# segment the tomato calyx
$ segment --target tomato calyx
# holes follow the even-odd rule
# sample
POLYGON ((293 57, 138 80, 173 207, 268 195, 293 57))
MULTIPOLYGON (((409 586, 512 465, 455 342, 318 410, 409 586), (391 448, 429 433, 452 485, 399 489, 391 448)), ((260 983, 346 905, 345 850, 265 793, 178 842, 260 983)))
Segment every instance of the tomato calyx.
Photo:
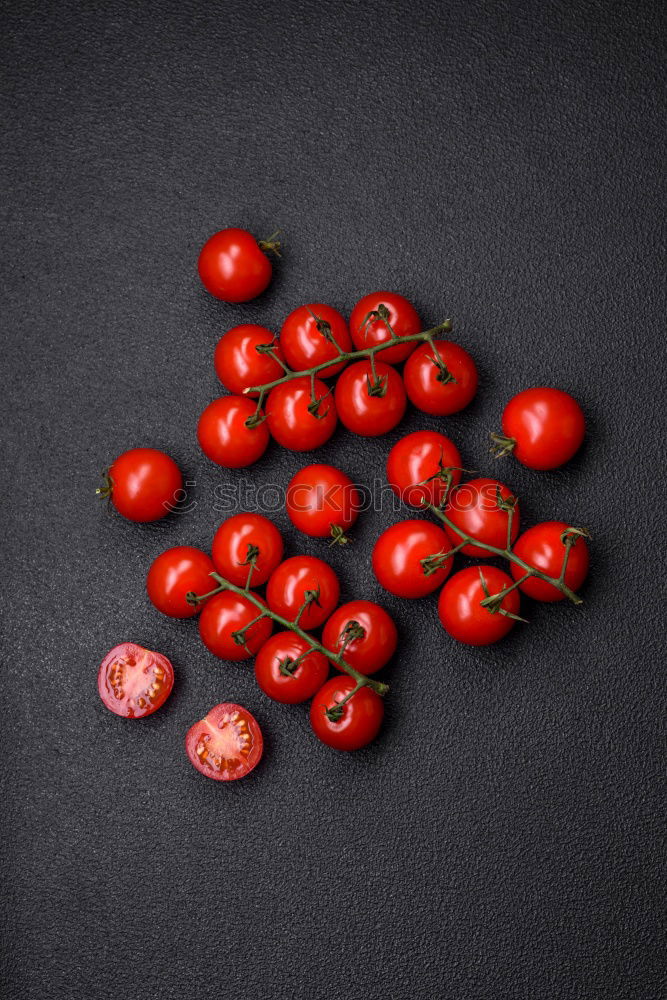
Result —
POLYGON ((465 543, 462 543, 453 549, 446 552, 439 552, 421 559, 420 562, 424 575, 428 577, 432 575, 442 568, 447 562, 465 543))
POLYGON ((517 444, 516 439, 508 437, 501 433, 491 431, 490 436, 492 443, 490 451, 497 459, 507 456, 513 452, 517 444))
POLYGON ((529 622, 524 618, 503 608, 502 604, 507 594, 518 587, 518 581, 512 585, 504 588, 499 592, 491 595, 481 567, 478 567, 480 581, 485 597, 480 603, 490 614, 494 614, 498 613, 504 616, 525 623, 529 622))
POLYGON ((329 544, 330 546, 339 545, 345 545, 351 542, 352 540, 338 524, 331 523, 330 539, 329 544))
POLYGON ((349 692, 345 696, 341 701, 337 702, 332 706, 325 709, 325 716, 332 722, 338 722, 342 720, 344 712, 344 707, 364 685, 362 682, 357 682, 356 686, 349 692))
POLYGON ((444 361, 441 357, 435 345, 433 345, 434 353, 433 355, 429 355, 429 359, 438 370, 438 373, 435 380, 444 385, 444 384, 457 383, 457 380, 447 367, 444 361))
POLYGON ((257 244, 260 249, 263 252, 267 254, 271 253, 278 258, 281 258, 281 242, 276 239, 280 234, 282 230, 278 229, 265 240, 259 240, 257 244))
POLYGON ((262 398, 260 397, 256 411, 245 420, 245 426, 250 429, 257 427, 267 419, 267 415, 261 411, 262 398))
POLYGON ((101 473, 104 486, 96 488, 95 494, 102 499, 110 499, 113 491, 113 482, 109 475, 109 471, 108 469, 101 473))

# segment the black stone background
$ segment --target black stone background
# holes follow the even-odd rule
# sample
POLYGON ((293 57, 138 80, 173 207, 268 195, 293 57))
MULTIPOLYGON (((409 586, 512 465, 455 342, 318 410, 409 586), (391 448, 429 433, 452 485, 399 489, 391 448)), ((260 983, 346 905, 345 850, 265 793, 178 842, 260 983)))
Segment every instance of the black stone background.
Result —
POLYGON ((4 656, 2 666, 3 998, 140 1000, 198 998, 489 998, 656 998, 660 995, 662 616, 664 290, 661 179, 664 24, 659 3, 482 2, 245 3, 5 3, 3 7, 3 416, 4 656), (163 619, 146 601, 143 577, 152 558, 174 543, 207 546, 221 515, 212 508, 216 483, 285 483, 308 458, 274 448, 246 473, 223 473, 202 458, 194 438, 197 415, 220 391, 212 366, 212 348, 223 331, 240 320, 277 326, 295 305, 320 299, 348 312, 360 295, 380 286, 405 292, 429 325, 451 314, 457 339, 475 355, 482 378, 478 398, 466 412, 440 421, 414 412, 387 438, 360 441, 341 430, 318 454, 369 486, 398 436, 421 427, 440 427, 458 443, 469 467, 503 476, 522 497, 525 525, 552 516, 588 526, 595 538, 584 607, 524 605, 532 622, 495 648, 475 651, 452 643, 437 623, 435 597, 410 604, 384 595, 368 569, 372 542, 395 513, 364 515, 353 548, 334 552, 295 534, 280 511, 289 550, 323 554, 341 574, 344 594, 382 600, 401 625, 401 650, 386 675, 392 686, 382 738, 362 753, 339 756, 311 738, 305 708, 273 705, 256 689, 250 666, 218 662, 201 647, 194 623, 163 619), (489 459, 486 436, 514 391, 543 382, 571 390, 586 409, 589 439, 575 461, 546 475, 489 459), (165 448, 193 482, 194 512, 146 527, 108 516, 93 494, 99 472, 116 454, 137 444, 165 448), (245 307, 226 307, 205 294, 195 274, 197 251, 212 230, 244 225, 260 236, 282 227, 286 251, 267 294, 245 307), (183 733, 212 705, 229 698, 255 712, 266 734, 266 756, 250 780, 223 787, 200 778, 183 755, 183 733), (128 638, 166 652, 175 664, 178 685, 164 711, 136 725, 106 713, 95 692, 96 667, 109 647, 128 638))

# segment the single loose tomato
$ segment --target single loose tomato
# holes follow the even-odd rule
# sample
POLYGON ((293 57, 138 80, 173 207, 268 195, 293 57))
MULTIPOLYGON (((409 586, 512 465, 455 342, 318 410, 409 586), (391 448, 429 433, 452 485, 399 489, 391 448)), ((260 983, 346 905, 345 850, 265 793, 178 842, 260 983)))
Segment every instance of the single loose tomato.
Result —
MULTIPOLYGON (((248 659, 255 654, 271 634, 273 626, 272 620, 267 617, 260 617, 262 613, 248 598, 229 591, 224 591, 210 598, 204 606, 199 621, 199 629, 202 640, 211 653, 222 659, 237 661, 248 659)), ((257 595, 251 592, 252 596, 262 600, 257 595)))
POLYGON ((173 459, 163 452, 153 448, 135 448, 121 454, 112 464, 105 475, 105 485, 97 490, 98 495, 109 498, 118 512, 128 519, 141 523, 155 521, 167 515, 184 496, 181 472, 173 459))
POLYGON ((281 561, 283 553, 283 540, 278 528, 267 518, 260 514, 243 512, 229 518, 220 525, 214 537, 212 547, 212 559, 219 574, 238 586, 245 586, 249 579, 252 586, 258 586, 264 583, 281 561))
POLYGON ((327 679, 329 668, 328 660, 324 655, 312 648, 306 640, 290 631, 284 631, 275 634, 260 648, 255 660, 255 676, 259 686, 269 697, 278 702, 286 704, 295 704, 310 699, 327 679))
POLYGON ((169 549, 158 555, 149 568, 146 583, 147 592, 151 603, 163 614, 176 618, 189 618, 197 614, 203 605, 190 605, 185 598, 188 593, 202 595, 214 589, 215 584, 210 575, 215 568, 211 558, 198 548, 187 546, 178 546, 169 549))
POLYGON ((558 467, 570 460, 582 444, 585 432, 585 419, 580 406, 572 396, 561 390, 550 388, 535 388, 522 391, 512 398, 505 408, 502 418, 503 435, 491 434, 498 457, 511 452, 525 466, 538 470, 546 470, 558 467))
MULTIPOLYGON (((232 328, 223 335, 217 344, 214 355, 214 365, 218 378, 229 392, 241 396, 250 387, 263 385, 282 377, 283 369, 277 358, 282 358, 282 351, 279 343, 270 330, 262 326, 251 324, 244 324, 232 328)), ((258 392, 246 394, 253 398, 259 396, 258 392)))
POLYGON ((382 586, 395 596, 411 598, 422 597, 430 593, 443 583, 451 569, 453 558, 446 555, 452 548, 445 532, 433 523, 418 519, 411 519, 392 525, 383 532, 375 543, 372 556, 372 564, 375 575, 382 586))
MULTIPOLYGON (((283 324, 280 335, 280 341, 288 364, 295 371, 313 368, 351 349, 352 343, 347 324, 343 316, 336 309, 321 303, 312 303, 298 308, 290 313, 283 324)), ((328 378, 340 372, 345 365, 344 361, 328 366, 317 374, 321 378, 328 378)))
POLYGON ((289 558, 276 569, 269 579, 266 592, 268 606, 275 613, 292 622, 297 621, 300 626, 305 629, 318 627, 328 618, 337 605, 340 589, 338 578, 332 568, 322 560, 315 557, 302 555, 289 558))
POLYGON ((344 660, 361 674, 370 675, 382 668, 392 657, 396 649, 398 637, 395 623, 386 610, 376 603, 364 600, 354 600, 339 607, 327 621, 322 634, 322 644, 329 650, 342 654, 344 660))
POLYGON ((201 250, 198 261, 199 276, 206 289, 216 298, 229 303, 241 303, 253 299, 266 289, 272 277, 272 265, 264 250, 276 252, 280 245, 269 241, 257 241, 248 231, 238 228, 226 228, 211 236, 201 250))
POLYGON ((439 618, 446 631, 456 640, 475 646, 489 645, 504 637, 514 626, 516 619, 509 615, 518 615, 520 604, 518 592, 514 589, 501 600, 499 610, 493 611, 481 604, 487 597, 500 594, 505 588, 512 586, 512 581, 506 573, 491 565, 471 567, 458 571, 447 581, 440 594, 438 605, 439 618))
POLYGON ((116 715, 126 718, 140 718, 150 715, 162 706, 172 691, 174 680, 174 673, 172 665, 168 658, 134 643, 123 643, 114 647, 103 659, 98 672, 98 691, 105 706, 116 715))
POLYGON ((388 481, 394 493, 406 504, 420 509, 426 501, 437 506, 445 495, 447 487, 447 470, 449 470, 451 485, 458 485, 462 474, 460 453, 451 440, 438 432, 425 430, 408 434, 397 442, 390 451, 386 468, 388 481))
POLYGON ((376 436, 386 433, 400 422, 406 410, 406 396, 401 377, 392 366, 379 362, 375 362, 375 374, 369 361, 359 361, 345 369, 338 379, 335 390, 336 407, 341 421, 348 429, 361 436, 376 436))
POLYGON ((357 520, 361 502, 360 494, 347 475, 333 466, 324 464, 311 464, 298 471, 288 485, 286 497, 286 509, 291 521, 297 529, 312 537, 330 537, 333 542, 343 543, 348 541, 345 533, 357 520))
POLYGON ((435 340, 432 345, 424 342, 408 359, 403 374, 408 399, 419 409, 430 414, 439 416, 448 415, 459 411, 469 404, 475 395, 478 383, 477 369, 472 358, 461 346, 446 340, 435 340))
POLYGON ((252 464, 262 456, 269 443, 269 432, 264 420, 255 421, 256 406, 249 398, 238 396, 223 396, 210 403, 203 412, 199 420, 197 431, 198 440, 203 452, 210 460, 223 467, 230 468, 240 468, 252 464))
MULTIPOLYGON (((461 484, 452 490, 444 512, 456 528, 444 527, 453 545, 458 545, 463 539, 456 529, 486 544, 504 550, 510 541, 514 542, 518 534, 520 516, 518 503, 508 487, 496 480, 482 477, 461 484), (514 511, 511 526, 511 538, 507 539, 511 507, 514 511)), ((488 550, 469 542, 459 550, 468 557, 484 558, 489 556, 488 550)))
POLYGON ((261 730, 254 717, 242 706, 231 703, 221 703, 210 710, 205 717, 190 728, 186 736, 185 744, 186 752, 192 764, 201 774, 218 781, 229 781, 244 777, 258 764, 263 752, 263 740, 261 730))
MULTIPOLYGON (((585 539, 581 532, 560 521, 551 521, 538 524, 525 531, 517 540, 513 548, 514 554, 520 558, 528 565, 556 579, 560 578, 562 568, 566 553, 569 552, 564 580, 565 585, 575 592, 579 589, 587 576, 589 565, 589 554, 585 539), (566 545, 568 537, 572 540, 566 545)), ((561 601, 566 596, 558 588, 532 575, 520 584, 520 589, 528 596, 536 600, 547 602, 561 601)), ((514 580, 522 580, 526 571, 512 562, 510 569, 514 580)))
MULTIPOLYGON (((414 335, 422 330, 421 320, 412 304, 400 294, 389 292, 376 292, 365 295, 355 306, 350 316, 350 330, 355 347, 360 350, 375 346, 392 340, 392 330, 397 338, 414 335)), ((416 346, 416 342, 409 342, 386 348, 376 355, 384 364, 398 364, 406 360, 416 346)))
POLYGON ((289 381, 275 387, 269 394, 266 405, 268 430, 279 444, 294 451, 309 451, 321 446, 331 437, 335 430, 337 422, 337 412, 333 397, 325 383, 318 379, 311 380, 307 375, 289 381))
POLYGON ((349 696, 356 686, 356 681, 348 676, 338 676, 332 678, 318 691, 311 704, 310 719, 313 732, 324 743, 333 748, 346 751, 359 749, 373 741, 378 734, 384 714, 384 706, 382 698, 368 686, 363 686, 342 705, 343 700, 349 696))

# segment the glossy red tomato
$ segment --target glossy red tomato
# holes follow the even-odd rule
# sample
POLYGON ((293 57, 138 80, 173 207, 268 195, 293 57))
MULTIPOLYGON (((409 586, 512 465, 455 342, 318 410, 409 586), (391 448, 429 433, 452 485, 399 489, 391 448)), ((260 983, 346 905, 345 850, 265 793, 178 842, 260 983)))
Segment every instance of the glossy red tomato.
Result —
MULTIPOLYGON (((528 565, 540 570, 549 576, 559 578, 567 549, 564 541, 565 533, 572 530, 565 522, 551 521, 538 524, 524 532, 517 540, 513 548, 514 553, 528 565)), ((589 554, 585 539, 578 534, 572 534, 573 543, 570 549, 564 580, 567 587, 576 592, 583 583, 587 575, 589 566, 589 554)), ((554 586, 536 577, 530 577, 520 585, 520 589, 528 596, 538 601, 553 602, 563 600, 565 595, 554 586)), ((521 580, 524 576, 526 571, 512 562, 510 569, 514 580, 521 580)))
POLYGON ((292 380, 274 388, 269 394, 266 407, 268 429, 277 442, 285 447, 295 451, 309 451, 321 446, 331 437, 335 430, 337 422, 337 412, 333 397, 325 383, 318 379, 314 379, 314 400, 312 395, 311 380, 307 375, 292 380))
POLYGON ((239 396, 223 396, 210 403, 203 412, 199 420, 197 431, 198 440, 203 452, 210 460, 223 467, 230 468, 240 468, 252 464, 262 456, 269 443, 269 432, 265 421, 252 425, 256 407, 250 398, 239 396))
POLYGON ((252 586, 258 586, 264 583, 281 561, 283 553, 283 540, 278 528, 267 518, 260 514, 243 512, 229 518, 220 525, 214 537, 212 547, 212 559, 219 574, 238 586, 245 586, 249 577, 251 563, 255 563, 250 580, 252 586))
POLYGON ((121 454, 110 467, 105 477, 105 486, 97 490, 98 495, 109 498, 120 514, 133 521, 143 523, 157 520, 169 513, 183 496, 181 472, 173 459, 161 451, 150 448, 135 448, 121 454))
POLYGON ((216 569, 210 557, 201 550, 190 546, 177 546, 164 551, 153 562, 148 572, 146 584, 148 595, 151 602, 160 612, 174 618, 189 618, 197 614, 201 609, 202 605, 193 606, 186 601, 186 595, 191 592, 198 595, 206 594, 216 587, 210 575, 216 569))
POLYGON ((512 581, 507 574, 491 565, 469 567, 454 574, 443 587, 438 601, 438 613, 443 627, 456 640, 475 646, 489 645, 504 637, 514 627, 515 619, 504 615, 502 611, 517 615, 519 611, 520 601, 517 591, 513 590, 502 600, 501 609, 492 613, 480 603, 488 596, 501 593, 505 588, 512 585, 512 581))
POLYGON ((443 583, 451 569, 453 557, 442 560, 442 556, 450 551, 451 545, 444 531, 434 524, 425 520, 414 519, 403 521, 389 527, 380 536, 374 546, 372 557, 373 570, 380 584, 391 593, 400 597, 414 598, 426 596, 443 583))
POLYGON ((302 555, 289 558, 276 569, 269 579, 266 592, 268 606, 275 613, 290 621, 298 621, 301 627, 305 629, 318 627, 331 615, 338 602, 340 588, 338 579, 332 568, 319 558, 302 555), (311 598, 300 615, 301 609, 309 598, 311 598))
POLYGON ((123 643, 116 646, 104 657, 98 672, 98 691, 105 706, 116 715, 126 718, 140 718, 150 715, 163 705, 173 688, 174 674, 171 662, 163 655, 133 643, 123 643))
POLYGON ((497 453, 501 455, 511 451, 518 460, 527 467, 538 470, 546 470, 558 467, 570 460, 582 444, 585 432, 585 418, 579 405, 572 396, 561 390, 550 388, 526 389, 513 397, 504 410, 502 420, 503 436, 492 435, 497 453))
POLYGON ((389 365, 379 362, 375 363, 376 377, 373 374, 370 362, 359 361, 346 368, 337 380, 335 391, 336 408, 341 421, 348 429, 361 436, 376 436, 386 433, 397 425, 403 417, 406 407, 406 397, 401 376, 389 365))
POLYGON ((239 303, 249 301, 263 292, 270 282, 272 275, 272 264, 263 249, 271 249, 277 245, 259 243, 248 231, 238 228, 228 228, 215 233, 205 244, 200 253, 198 261, 198 269, 201 280, 207 290, 218 299, 231 303, 239 303))
POLYGON ((364 600, 354 600, 338 608, 325 624, 322 636, 322 644, 329 650, 342 653, 345 661, 356 670, 366 675, 373 674, 384 666, 392 657, 396 649, 398 637, 397 630, 393 620, 385 609, 376 603, 364 600))
POLYGON ((295 704, 310 699, 327 679, 329 668, 328 660, 323 654, 311 648, 305 639, 289 631, 284 631, 275 634, 260 648, 255 660, 255 676, 259 686, 269 697, 278 702, 286 704, 295 704))
POLYGON ((446 493, 446 480, 443 473, 444 469, 451 468, 451 482, 454 486, 460 482, 462 461, 459 451, 450 439, 438 432, 425 430, 408 434, 397 442, 390 451, 386 468, 388 481, 394 493, 406 504, 419 508, 423 506, 423 501, 438 505, 446 493))
POLYGON ((244 777, 258 764, 263 752, 263 740, 260 727, 250 712, 241 706, 231 703, 221 703, 210 710, 205 717, 190 728, 186 736, 185 744, 186 752, 192 764, 203 775, 217 781, 229 781, 244 777))
MULTIPOLYGON (((508 542, 509 511, 502 504, 509 505, 515 500, 509 488, 496 480, 482 477, 461 484, 451 491, 445 513, 448 518, 459 530, 481 542, 504 550, 508 542)), ((489 558, 489 552, 480 546, 468 543, 460 551, 466 556, 479 558, 489 558)), ((515 540, 519 531, 520 512, 518 503, 514 502, 514 512, 511 534, 511 542, 515 540)), ((446 531, 453 546, 458 545, 462 536, 455 530, 446 525, 446 531)))
MULTIPOLYGON (((420 318, 410 302, 400 294, 384 291, 367 294, 355 305, 350 318, 350 330, 355 347, 360 350, 386 342, 392 339, 390 327, 398 338, 420 333, 422 326, 420 318)), ((375 357, 386 364, 398 364, 406 360, 416 346, 416 342, 410 342, 385 349, 375 357)))
POLYGON ((354 679, 346 675, 332 677, 318 692, 311 703, 310 718, 312 728, 316 736, 327 745, 338 750, 351 751, 359 749, 373 741, 378 734, 384 714, 384 706, 382 698, 367 686, 361 688, 340 708, 338 707, 356 686, 354 679))
POLYGON ((439 416, 448 415, 459 411, 469 404, 475 395, 478 383, 477 371, 473 360, 467 351, 451 341, 437 340, 432 346, 427 343, 420 345, 406 363, 403 375, 407 394, 412 403, 422 411, 439 416))
MULTIPOLYGON (((321 303, 312 303, 298 308, 288 315, 281 329, 280 340, 287 362, 294 372, 312 368, 327 361, 342 352, 348 352, 353 345, 345 318, 336 309, 321 303)), ((324 369, 318 373, 320 378, 328 378, 340 372, 346 363, 340 362, 324 369)))
MULTIPOLYGON (((247 388, 266 384, 282 376, 283 369, 275 357, 265 351, 270 346, 274 356, 282 358, 281 346, 269 329, 258 325, 244 324, 232 328, 223 335, 217 344, 214 355, 214 365, 218 378, 229 392, 241 396, 247 388)), ((246 394, 253 398, 260 394, 255 392, 246 394)))
POLYGON ((258 621, 247 629, 243 636, 235 635, 243 630, 262 613, 247 598, 229 591, 225 591, 211 597, 204 606, 199 621, 199 629, 202 640, 211 653, 220 658, 233 661, 245 660, 256 654, 259 649, 271 634, 273 626, 272 620, 267 617, 258 621))
POLYGON ((312 537, 331 537, 332 541, 347 542, 345 534, 357 519, 361 503, 360 494, 349 478, 340 470, 327 464, 311 464, 297 472, 288 485, 286 499, 286 507, 290 519, 297 529, 312 537))

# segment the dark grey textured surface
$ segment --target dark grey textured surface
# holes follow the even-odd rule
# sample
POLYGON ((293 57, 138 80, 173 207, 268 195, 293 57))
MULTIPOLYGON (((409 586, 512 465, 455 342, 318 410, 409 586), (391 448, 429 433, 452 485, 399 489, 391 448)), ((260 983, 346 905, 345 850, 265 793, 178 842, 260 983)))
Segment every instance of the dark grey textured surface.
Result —
MULTIPOLYGON (((658 945, 662 672, 660 662, 662 485, 660 360, 665 316, 660 251, 661 57, 658 3, 445 3, 236 3, 3 5, 5 120, 2 144, 5 370, 3 504, 5 631, 0 693, 3 711, 3 997, 7 1000, 181 1000, 192 997, 503 1000, 657 998, 662 984, 658 945), (384 521, 379 514, 363 518, 354 549, 330 553, 348 595, 384 599, 402 627, 383 736, 364 753, 337 756, 310 738, 305 709, 275 706, 258 693, 248 666, 217 663, 199 644, 194 623, 174 623, 153 612, 142 591, 146 567, 160 550, 177 542, 207 546, 217 520, 212 490, 227 479, 200 456, 193 433, 199 411, 218 393, 211 353, 220 332, 241 318, 273 326, 302 301, 323 300, 348 311, 361 293, 385 286, 408 294, 428 323, 453 315, 457 339, 476 356, 482 377, 478 399, 469 410, 444 422, 412 413, 388 439, 357 441, 341 430, 319 454, 368 484, 400 432, 442 425, 473 468, 498 471, 521 494, 526 523, 554 516, 589 526, 594 535, 593 562, 584 608, 530 606, 531 623, 495 649, 474 651, 453 644, 438 626, 434 599, 408 604, 384 597, 368 571, 371 546, 384 521), (590 434, 579 457, 556 475, 491 464, 486 437, 513 391, 540 382, 570 389, 585 406, 590 434), (138 443, 163 447, 193 480, 194 513, 145 528, 107 517, 92 495, 100 468, 119 452, 138 443), (214 229, 243 224, 261 236, 282 225, 287 250, 268 294, 243 309, 219 305, 201 290, 194 270, 198 248, 214 229), (255 712, 266 733, 267 755, 251 780, 227 787, 200 780, 182 753, 183 733, 209 706, 235 699, 255 712), (134 726, 109 715, 96 698, 95 667, 108 647, 130 637, 172 657, 179 683, 164 711, 134 726)), ((274 448, 246 477, 285 483, 303 460, 274 448)), ((323 552, 287 530, 289 549, 323 552)))

